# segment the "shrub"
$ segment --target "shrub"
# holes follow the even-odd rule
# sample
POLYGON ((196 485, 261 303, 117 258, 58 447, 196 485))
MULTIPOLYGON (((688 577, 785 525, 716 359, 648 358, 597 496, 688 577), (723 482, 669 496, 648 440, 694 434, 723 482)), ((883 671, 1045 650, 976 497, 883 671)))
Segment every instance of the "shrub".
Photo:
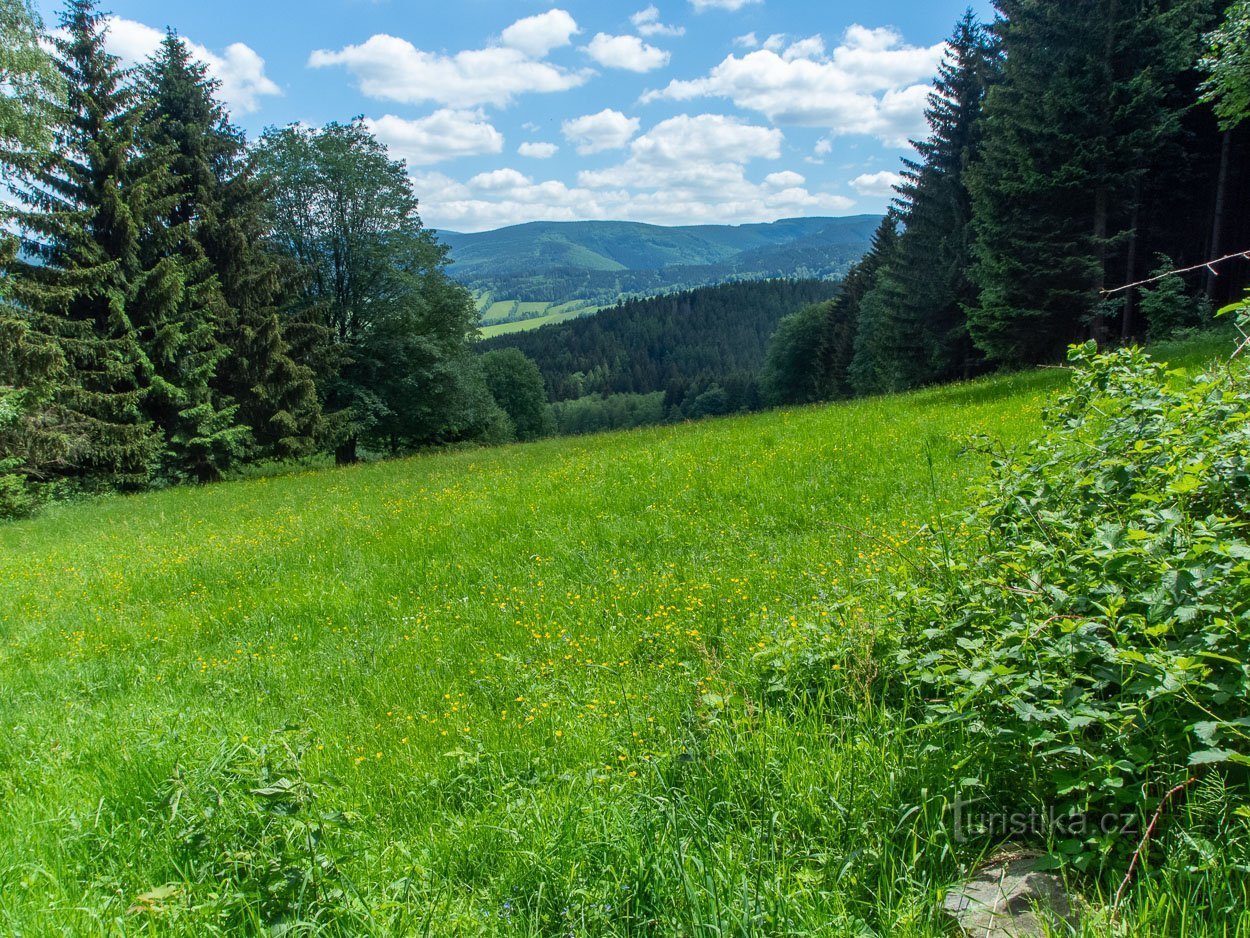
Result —
MULTIPOLYGON (((1246 804, 1245 766, 1250 765, 1250 540, 1250 383, 1241 360, 1196 377, 1169 372, 1136 348, 1099 355, 1091 343, 1070 352, 1076 368, 1071 389, 1047 416, 1048 432, 1023 458, 998 457, 981 501, 947 563, 905 597, 911 630, 900 658, 903 669, 924 688, 928 723, 962 722, 1007 791, 1029 792, 1069 817, 1153 811, 1164 793, 1215 767, 1229 779, 1231 796, 1246 804)), ((1082 866, 1123 844, 1124 834, 1094 828, 1060 846, 1082 866)))

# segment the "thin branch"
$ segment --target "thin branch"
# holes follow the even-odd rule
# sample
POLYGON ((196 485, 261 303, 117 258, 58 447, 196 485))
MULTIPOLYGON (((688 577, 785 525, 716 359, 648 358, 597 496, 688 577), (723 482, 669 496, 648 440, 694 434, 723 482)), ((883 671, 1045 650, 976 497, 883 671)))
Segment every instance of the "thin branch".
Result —
POLYGON ((1209 270, 1213 275, 1218 276, 1213 266, 1230 260, 1241 259, 1250 260, 1250 250, 1231 254, 1186 268, 1174 270, 1141 281, 1110 289, 1103 289, 1099 291, 1100 295, 1107 296, 1157 282, 1173 276, 1205 269, 1209 270))
POLYGON ((1125 893, 1132 880, 1143 854, 1151 839, 1164 811, 1173 799, 1198 781, 1197 776, 1194 776, 1170 790, 1162 799, 1133 856, 1128 870, 1114 898, 1112 905, 1112 911, 1113 917, 1118 915, 1119 907, 1125 893))

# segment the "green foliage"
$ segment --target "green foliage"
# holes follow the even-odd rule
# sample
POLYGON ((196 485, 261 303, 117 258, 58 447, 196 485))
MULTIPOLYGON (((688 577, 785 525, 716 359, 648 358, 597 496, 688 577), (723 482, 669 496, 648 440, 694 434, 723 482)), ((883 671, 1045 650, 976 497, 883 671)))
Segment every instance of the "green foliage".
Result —
POLYGON ((0 90, 0 173, 7 174, 17 167, 29 167, 45 156, 52 143, 52 128, 57 104, 64 96, 64 85, 52 59, 42 44, 42 22, 30 0, 0 0, 0 74, 3 78, 3 86, 0 90))
MULTIPOLYGON (((1121 823, 1103 831, 1095 819, 1108 815, 1147 816, 1170 788, 1216 766, 1250 766, 1250 734, 1244 706, 1250 688, 1244 663, 1250 655, 1250 376, 1244 363, 1195 376, 1167 372, 1137 348, 1099 356, 1091 343, 1073 350, 1074 383, 1049 416, 1049 431, 1023 458, 1000 457, 978 507, 953 541, 943 538, 941 556, 922 587, 907 595, 904 673, 924 687, 931 726, 960 723, 975 742, 974 758, 992 766, 1003 791, 1055 807, 1061 818, 1094 818, 1085 834, 1056 844, 1057 849, 1085 867, 1136 845, 1121 823)), ((1248 804, 1243 781, 1237 781, 1237 804, 1248 804)))
MULTIPOLYGON (((1009 365, 1059 359, 1067 344, 1089 337, 1106 342, 1112 326, 1097 291, 1120 277, 1149 229, 1142 217, 1156 211, 1157 228, 1167 230, 1173 219, 1162 215, 1172 188, 1186 185, 1183 120, 1193 100, 1184 91, 1214 5, 1208 0, 1192 0, 1168 5, 1074 4, 1045 0, 997 0, 1001 16, 996 26, 1004 57, 1003 74, 986 96, 980 157, 967 174, 972 200, 973 263, 969 272, 980 296, 968 312, 972 340, 992 362, 1009 365)), ((1192 236, 1180 246, 1191 250, 1192 236)))
POLYGON ((138 296, 178 287, 177 278, 163 279, 162 270, 143 264, 140 237, 152 199, 158 198, 163 182, 159 168, 143 168, 136 159, 134 98, 116 58, 105 51, 102 18, 90 0, 71 0, 62 18, 63 33, 53 39, 57 67, 68 89, 66 100, 56 105, 53 119, 54 153, 25 172, 17 196, 26 208, 14 215, 30 238, 25 245, 34 257, 12 262, 11 297, 38 342, 52 344, 64 357, 64 374, 55 395, 67 421, 81 428, 86 442, 62 471, 89 486, 139 487, 150 482, 164 443, 143 409, 155 373, 148 353, 158 334, 151 330, 146 346, 131 315, 138 296))
POLYGON ((266 194, 254 178, 246 160, 246 142, 216 98, 219 84, 208 76, 206 66, 193 60, 184 41, 171 33, 139 75, 143 107, 140 137, 149 158, 166 163, 172 180, 161 204, 158 253, 180 257, 188 278, 188 301, 198 305, 196 355, 179 352, 180 373, 172 383, 183 408, 176 421, 190 439, 179 446, 181 460, 196 478, 215 478, 244 456, 293 457, 309 452, 319 429, 319 409, 311 370, 293 361, 276 312, 279 292, 290 285, 277 260, 262 249, 266 194))
POLYGON ((831 331, 830 326, 844 314, 844 305, 833 300, 809 306, 782 319, 770 340, 761 380, 765 400, 773 405, 814 403, 834 397, 825 366, 828 357, 827 338, 831 331))
POLYGON ((308 356, 321 364, 320 389, 342 462, 354 462, 358 440, 381 442, 393 447, 422 445, 456 437, 479 420, 457 420, 439 411, 439 400, 466 400, 457 381, 464 373, 455 360, 467 354, 467 339, 478 317, 470 294, 446 276, 447 251, 420 222, 416 198, 403 164, 391 160, 361 120, 312 130, 294 127, 267 132, 257 152, 259 171, 271 188, 272 244, 306 272, 303 288, 287 313, 320 327, 320 350, 308 356))
MULTIPOLYGON (((1139 301, 1141 312, 1147 323, 1151 340, 1160 340, 1172 337, 1186 330, 1195 329, 1209 321, 1211 314, 1210 306, 1205 298, 1192 295, 1181 276, 1171 275, 1142 290, 1139 301)), ((1156 275, 1165 274, 1175 268, 1175 264, 1165 256, 1160 256, 1156 275)))
POLYGON ((968 277, 972 239, 972 208, 964 174, 980 158, 981 114, 988 88, 997 80, 1000 63, 991 37, 969 11, 955 28, 929 98, 926 116, 930 130, 928 138, 916 144, 922 161, 905 160, 896 206, 903 228, 892 258, 862 302, 856 360, 852 365, 857 393, 897 391, 970 374, 977 362, 967 332, 966 309, 976 303, 976 290, 968 277))
POLYGON ((533 440, 549 434, 554 430, 554 424, 542 375, 535 363, 517 349, 500 349, 480 355, 479 362, 485 382, 496 402, 510 418, 515 429, 517 439, 523 441, 533 440))
POLYGON ((338 863, 337 838, 351 826, 349 817, 321 803, 332 790, 326 780, 309 778, 303 768, 311 743, 308 732, 288 728, 264 741, 232 745, 189 769, 177 767, 143 824, 154 837, 167 841, 180 885, 162 884, 138 896, 131 911, 157 920, 179 915, 186 901, 183 891, 212 890, 206 910, 228 929, 246 929, 257 924, 278 930, 341 925, 357 905, 338 863))
POLYGON ((594 395, 553 403, 552 410, 557 432, 561 435, 576 435, 634 428, 662 423, 666 418, 664 393, 658 391, 647 394, 619 394, 599 396, 594 395))
POLYGON ((1207 37, 1208 50, 1201 64, 1208 77, 1203 87, 1204 99, 1211 104, 1224 129, 1228 130, 1237 126, 1250 115, 1250 0, 1237 0, 1228 6, 1222 24, 1207 37))

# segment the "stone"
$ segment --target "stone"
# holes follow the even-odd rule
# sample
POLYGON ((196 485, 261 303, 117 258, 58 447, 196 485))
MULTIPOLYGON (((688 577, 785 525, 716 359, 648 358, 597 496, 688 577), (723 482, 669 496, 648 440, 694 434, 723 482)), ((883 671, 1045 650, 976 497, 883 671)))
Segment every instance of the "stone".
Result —
POLYGON ((975 938, 1045 938, 1047 923, 1076 925, 1077 916, 1076 905, 1069 897, 1063 882, 1058 876, 1037 869, 1039 857, 1018 857, 991 862, 980 870, 975 877, 951 889, 943 902, 944 910, 954 918, 964 933, 975 938))

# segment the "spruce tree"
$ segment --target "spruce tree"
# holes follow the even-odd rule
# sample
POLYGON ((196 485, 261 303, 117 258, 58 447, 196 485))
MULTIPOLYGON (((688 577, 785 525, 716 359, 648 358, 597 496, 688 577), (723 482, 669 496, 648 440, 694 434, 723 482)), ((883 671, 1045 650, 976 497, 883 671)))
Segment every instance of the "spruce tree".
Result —
POLYGON ((1049 0, 996 0, 1001 17, 996 27, 1004 55, 1003 80, 991 87, 985 106, 981 155, 968 175, 973 204, 974 262, 970 271, 980 297, 969 311, 969 330, 976 344, 995 362, 1018 363, 1054 358, 1069 343, 1083 336, 1108 339, 1112 309, 1099 301, 1099 291, 1123 269, 1136 225, 1134 209, 1156 153, 1178 134, 1181 114, 1169 99, 1179 72, 1186 69, 1184 36, 1200 29, 1207 0, 1106 0, 1078 4, 1049 0))
POLYGON ((965 169, 976 159, 979 141, 979 119, 986 92, 999 67, 992 39, 970 11, 956 24, 925 112, 931 131, 928 139, 914 143, 921 160, 905 160, 896 206, 904 226, 893 262, 865 302, 865 333, 855 366, 860 393, 901 390, 968 374, 975 365, 975 354, 968 337, 965 308, 975 304, 976 292, 967 275, 971 235, 971 205, 964 178, 965 169))
POLYGON ((220 360, 210 377, 211 395, 220 415, 232 400, 238 409, 238 420, 249 428, 254 441, 253 455, 287 457, 310 453, 320 426, 320 412, 312 370, 294 360, 277 311, 283 290, 291 286, 282 261, 264 249, 266 193, 252 171, 243 134, 233 126, 217 97, 218 86, 177 35, 169 34, 141 76, 146 103, 142 132, 146 147, 167 159, 174 182, 166 229, 176 233, 180 251, 211 311, 220 360))
POLYGON ((46 362, 56 364, 56 390, 44 389, 61 413, 70 415, 82 444, 74 447, 73 459, 58 467, 59 473, 93 484, 132 487, 147 483, 162 449, 161 435, 146 417, 141 406, 153 372, 130 315, 134 276, 138 270, 140 223, 131 207, 128 189, 133 154, 133 112, 117 59, 105 51, 101 19, 91 0, 71 0, 62 18, 63 35, 54 38, 56 64, 67 88, 64 102, 53 107, 54 152, 26 170, 17 194, 25 208, 13 214, 25 234, 25 258, 12 262, 11 296, 22 313, 21 327, 10 330, 28 348, 41 347, 46 362))

